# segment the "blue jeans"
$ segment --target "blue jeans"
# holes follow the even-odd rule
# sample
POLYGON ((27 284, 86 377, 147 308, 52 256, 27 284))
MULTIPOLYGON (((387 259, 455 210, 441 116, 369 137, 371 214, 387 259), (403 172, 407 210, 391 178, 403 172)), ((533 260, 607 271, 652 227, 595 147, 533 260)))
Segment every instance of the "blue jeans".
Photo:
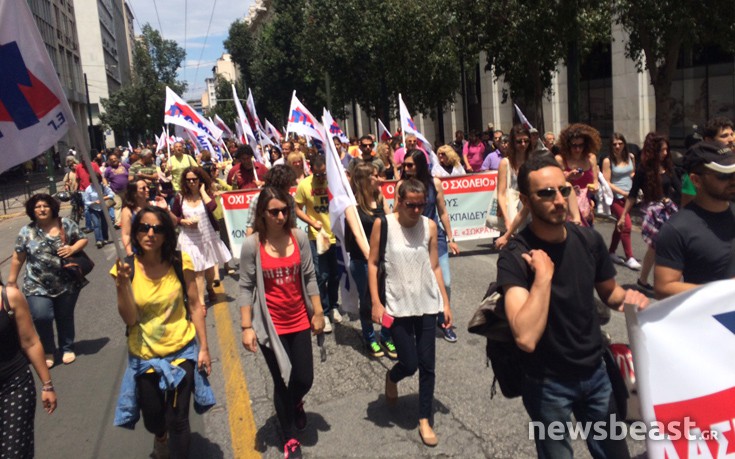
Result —
POLYGON ((75 335, 74 310, 80 291, 64 292, 59 297, 53 297, 30 295, 27 299, 35 327, 46 354, 53 354, 55 349, 52 323, 55 319, 58 338, 58 345, 62 352, 73 352, 73 346, 75 335))
POLYGON ((102 242, 108 240, 108 226, 102 210, 96 210, 89 207, 89 214, 92 224, 92 228, 94 232, 95 240, 97 242, 102 242))
MULTIPOLYGON (((571 421, 571 413, 573 413, 577 422, 583 423, 588 422, 609 421, 611 414, 615 412, 615 407, 610 380, 603 362, 597 368, 590 377, 565 380, 547 377, 541 380, 528 376, 524 379, 523 396, 523 403, 532 421, 543 423, 545 428, 543 440, 536 428, 534 432, 537 454, 540 459, 564 459, 573 457, 573 452, 567 428, 563 440, 548 438, 548 426, 553 422, 558 421, 564 424, 571 421)), ((591 455, 596 459, 609 458, 630 458, 625 438, 618 440, 594 440, 593 436, 596 430, 592 428, 587 439, 587 445, 591 455)))
POLYGON ((398 357, 398 363, 389 371, 389 377, 392 382, 397 383, 403 379, 412 375, 419 369, 419 418, 431 420, 435 379, 435 326, 437 319, 435 314, 424 314, 426 315, 395 318, 391 330, 398 357))
MULTIPOLYGON (((443 281, 447 295, 451 302, 451 275, 449 263, 449 254, 450 253, 446 252, 438 257, 440 267, 442 271, 443 281)), ((443 324, 445 319, 443 311, 437 315, 437 324, 440 328, 443 324)))
MULTIPOLYGON (((366 260, 354 259, 350 259, 350 272, 356 285, 359 298, 359 313, 362 332, 364 341, 368 344, 376 340, 371 314, 372 308, 372 302, 368 287, 367 264, 366 260)), ((390 341, 391 337, 390 330, 381 326, 380 338, 382 342, 390 341)))
POLYGON ((340 269, 338 263, 337 245, 332 244, 326 252, 320 255, 317 252, 316 241, 310 239, 310 245, 314 264, 317 276, 317 280, 323 311, 325 316, 338 307, 340 274, 340 269))

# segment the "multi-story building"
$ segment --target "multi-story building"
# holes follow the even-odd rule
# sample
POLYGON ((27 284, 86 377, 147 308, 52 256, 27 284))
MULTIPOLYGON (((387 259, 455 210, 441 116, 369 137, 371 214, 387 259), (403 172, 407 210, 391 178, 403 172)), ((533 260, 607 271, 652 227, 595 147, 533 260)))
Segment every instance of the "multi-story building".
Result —
MULTIPOLYGON (((86 114, 85 108, 86 104, 83 76, 76 23, 74 2, 70 0, 27 0, 51 60, 55 68, 75 119, 80 126, 85 126, 86 114)), ((57 144, 57 151, 64 153, 72 146, 77 147, 68 135, 57 144)), ((89 137, 84 136, 87 142, 89 137)))
POLYGON ((105 99, 131 82, 131 43, 132 13, 125 0, 76 0, 76 16, 80 41, 83 72, 86 76, 94 137, 94 148, 99 149, 124 143, 122 138, 115 138, 115 133, 108 131, 103 133, 99 117, 100 112, 104 110, 100 103, 100 99, 105 99))
POLYGON ((236 83, 240 78, 240 73, 238 65, 232 59, 230 54, 225 53, 217 60, 215 66, 212 67, 212 77, 205 79, 206 88, 201 97, 201 106, 205 109, 210 109, 215 106, 217 102, 216 91, 216 85, 217 77, 221 77, 232 83, 236 83))

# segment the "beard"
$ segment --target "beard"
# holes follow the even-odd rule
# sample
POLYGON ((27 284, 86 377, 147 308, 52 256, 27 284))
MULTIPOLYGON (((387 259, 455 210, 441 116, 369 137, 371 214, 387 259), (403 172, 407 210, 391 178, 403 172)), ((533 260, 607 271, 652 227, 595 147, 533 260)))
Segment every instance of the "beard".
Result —
POLYGON ((568 213, 567 205, 565 200, 563 205, 559 206, 555 206, 550 209, 548 208, 548 204, 543 202, 530 202, 531 207, 530 208, 532 218, 539 220, 549 225, 562 225, 566 222, 568 213))

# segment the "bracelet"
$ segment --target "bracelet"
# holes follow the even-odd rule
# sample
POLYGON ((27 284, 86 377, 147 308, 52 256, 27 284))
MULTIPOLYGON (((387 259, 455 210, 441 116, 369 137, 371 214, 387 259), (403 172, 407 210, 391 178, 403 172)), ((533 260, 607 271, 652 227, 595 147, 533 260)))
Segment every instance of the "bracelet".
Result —
POLYGON ((43 386, 52 385, 52 380, 47 380, 49 381, 42 382, 42 384, 43 386))
POLYGON ((241 328, 242 330, 253 329, 253 327, 251 326, 242 326, 241 324, 241 328))
POLYGON ((42 387, 42 391, 45 392, 55 392, 54 387, 52 384, 48 384, 50 385, 45 385, 42 387))

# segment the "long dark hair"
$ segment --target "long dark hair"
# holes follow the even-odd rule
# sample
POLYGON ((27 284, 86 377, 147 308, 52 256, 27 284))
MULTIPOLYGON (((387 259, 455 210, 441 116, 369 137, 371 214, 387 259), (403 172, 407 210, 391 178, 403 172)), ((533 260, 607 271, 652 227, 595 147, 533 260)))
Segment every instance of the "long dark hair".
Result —
POLYGON ((165 230, 160 235, 163 239, 163 244, 161 248, 161 262, 173 264, 175 260, 177 241, 177 237, 175 227, 173 222, 167 211, 161 208, 153 206, 146 206, 139 211, 133 220, 131 228, 131 238, 134 254, 143 255, 144 251, 137 239, 137 237, 141 224, 141 220, 144 215, 148 213, 154 213, 165 230))
POLYGON ((630 160, 630 153, 628 149, 628 145, 624 135, 616 131, 611 137, 610 142, 610 158, 611 164, 622 162, 628 163, 630 160), (615 156, 615 151, 613 143, 616 140, 622 141, 623 145, 620 158, 615 156))
POLYGON ((287 204, 286 221, 283 228, 288 231, 295 226, 296 222, 294 213, 292 207, 292 198, 289 193, 279 188, 265 186, 258 197, 257 205, 255 211, 255 220, 253 226, 254 231, 258 233, 259 239, 261 243, 265 241, 267 227, 265 222, 268 203, 274 198, 287 204))
MULTIPOLYGON (((422 151, 417 149, 413 149, 407 152, 406 157, 411 157, 414 162, 415 173, 412 178, 414 178, 422 182, 427 189, 434 186, 433 178, 429 169, 425 153, 422 151)), ((402 180, 408 179, 409 177, 405 175, 405 171, 402 171, 402 180)))
POLYGON ((643 191, 645 202, 653 202, 661 200, 664 196, 660 171, 661 167, 663 167, 667 175, 673 175, 674 171, 673 163, 670 152, 662 159, 659 152, 663 145, 669 146, 668 140, 665 136, 652 132, 646 135, 641 155, 641 166, 645 174, 646 179, 643 191))
POLYGON ((509 138, 510 146, 509 146, 511 154, 507 155, 511 167, 516 170, 529 158, 530 152, 536 147, 531 145, 530 138, 530 133, 529 129, 520 124, 515 124, 510 131, 509 138), (522 161, 517 157, 516 150, 516 138, 522 134, 528 136, 529 142, 524 153, 522 161))

